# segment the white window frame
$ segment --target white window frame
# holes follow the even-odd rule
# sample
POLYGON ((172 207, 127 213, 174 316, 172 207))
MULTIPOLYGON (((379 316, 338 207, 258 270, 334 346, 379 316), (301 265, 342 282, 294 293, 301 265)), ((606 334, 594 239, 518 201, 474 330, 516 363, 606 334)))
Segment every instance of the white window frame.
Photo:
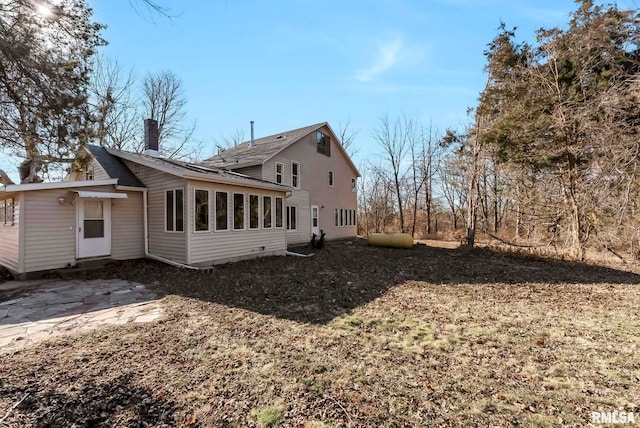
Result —
POLYGON ((232 209, 233 207, 232 216, 233 221, 232 226, 234 231, 238 231, 247 230, 247 199, 246 194, 237 192, 233 192, 232 203, 232 209), (235 205, 235 195, 243 195, 243 228, 236 228, 235 221, 236 214, 235 205))
POLYGON ((262 229, 266 230, 271 229, 275 227, 274 216, 275 209, 274 200, 273 196, 267 195, 262 195, 261 199, 260 220, 262 229), (264 222, 265 218, 265 214, 264 211, 265 207, 264 202, 266 199, 270 199, 269 207, 270 205, 270 215, 269 213, 270 221, 270 225, 267 227, 264 222))
POLYGON ((328 173, 328 183, 329 187, 334 187, 335 179, 335 175, 333 171, 329 170, 328 173))
POLYGON ((275 164, 275 180, 276 184, 284 184, 284 164, 285 163, 276 161, 275 164), (278 167, 280 167, 281 172, 278 172, 278 167))
POLYGON ((213 208, 213 230, 217 232, 227 232, 230 230, 229 223, 229 212, 230 214, 229 207, 229 191, 217 190, 214 191, 213 208), (226 229, 218 229, 217 218, 217 195, 222 193, 226 194, 226 229))
POLYGON ((287 205, 286 208, 286 230, 289 232, 293 232, 297 231, 298 217, 297 206, 293 206, 287 205), (290 222, 291 214, 292 210, 295 214, 295 228, 290 228, 290 222))
POLYGON ((296 189, 300 189, 301 187, 301 169, 300 162, 296 161, 291 161, 291 187, 292 187, 296 189), (298 166, 297 167, 297 174, 294 174, 294 165, 298 166), (294 182, 295 181, 298 183, 294 184, 294 182), (296 180, 293 180, 295 176, 296 180))
POLYGON ((261 229, 261 195, 257 194, 249 194, 247 198, 248 200, 248 223, 247 225, 249 230, 257 230, 261 229), (257 213, 257 226, 255 227, 251 227, 251 210, 252 212, 251 203, 251 198, 255 196, 258 200, 257 213))
POLYGON ((206 233, 211 231, 211 194, 210 189, 198 188, 193 188, 193 209, 194 207, 193 216, 193 233, 206 233), (196 219, 197 215, 196 208, 196 191, 203 191, 207 192, 207 228, 202 230, 196 230, 197 223, 196 219))
POLYGON ((185 218, 184 214, 185 198, 185 193, 184 188, 176 188, 172 189, 168 189, 164 191, 163 203, 164 207, 164 223, 165 233, 184 233, 185 229, 185 218), (173 192, 173 230, 167 230, 167 192, 173 192), (176 205, 176 191, 182 191, 182 230, 176 230, 176 224, 177 217, 176 215, 178 211, 176 205))
POLYGON ((274 200, 274 204, 272 208, 273 210, 273 222, 274 228, 278 229, 282 229, 286 227, 286 210, 285 199, 282 197, 275 197, 274 200), (282 213, 282 223, 279 227, 277 224, 277 203, 279 199, 281 201, 282 213))
POLYGON ((351 182, 351 188, 352 192, 356 192, 357 190, 357 179, 354 177, 352 177, 351 182))

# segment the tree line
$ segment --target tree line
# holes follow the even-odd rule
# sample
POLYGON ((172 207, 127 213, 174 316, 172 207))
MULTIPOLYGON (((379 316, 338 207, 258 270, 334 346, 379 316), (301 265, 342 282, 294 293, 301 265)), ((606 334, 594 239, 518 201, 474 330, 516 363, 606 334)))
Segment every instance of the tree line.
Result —
POLYGON ((476 106, 469 111, 469 125, 460 130, 447 130, 439 136, 433 130, 405 117, 392 120, 386 117, 380 120, 374 135, 383 154, 379 163, 365 163, 359 187, 360 232, 401 231, 419 237, 462 228, 457 235, 467 245, 474 246, 477 231, 511 244, 584 260, 588 249, 604 251, 619 257, 640 257, 639 175, 640 170, 640 19, 636 10, 620 10, 615 6, 599 6, 588 0, 580 0, 566 28, 538 29, 535 43, 516 42, 516 31, 503 24, 485 52, 487 81, 476 106))

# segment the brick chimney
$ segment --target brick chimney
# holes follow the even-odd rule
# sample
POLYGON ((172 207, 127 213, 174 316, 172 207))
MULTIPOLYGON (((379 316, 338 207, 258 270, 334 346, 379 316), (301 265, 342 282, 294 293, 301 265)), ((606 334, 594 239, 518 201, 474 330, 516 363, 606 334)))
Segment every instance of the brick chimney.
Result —
POLYGON ((159 157, 158 127, 157 121, 152 119, 144 119, 144 142, 145 154, 154 157, 159 157))

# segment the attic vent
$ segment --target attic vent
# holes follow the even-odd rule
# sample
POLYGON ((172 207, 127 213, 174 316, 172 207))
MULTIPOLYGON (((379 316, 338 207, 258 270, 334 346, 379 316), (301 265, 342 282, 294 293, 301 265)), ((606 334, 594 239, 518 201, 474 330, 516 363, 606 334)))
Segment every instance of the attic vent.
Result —
POLYGON ((283 135, 279 135, 276 139, 282 139, 287 138, 283 135))

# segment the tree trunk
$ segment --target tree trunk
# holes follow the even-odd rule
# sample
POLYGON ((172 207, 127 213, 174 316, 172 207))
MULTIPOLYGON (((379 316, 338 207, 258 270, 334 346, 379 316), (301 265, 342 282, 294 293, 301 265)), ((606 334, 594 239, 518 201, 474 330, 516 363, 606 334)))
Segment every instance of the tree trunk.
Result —
POLYGON ((568 173, 569 179, 569 188, 567 194, 570 206, 571 216, 572 244, 572 249, 576 259, 584 262, 585 257, 584 253, 583 230, 582 219, 579 207, 576 198, 576 179, 575 175, 576 167, 576 160, 574 154, 569 154, 568 159, 569 169, 568 173))

